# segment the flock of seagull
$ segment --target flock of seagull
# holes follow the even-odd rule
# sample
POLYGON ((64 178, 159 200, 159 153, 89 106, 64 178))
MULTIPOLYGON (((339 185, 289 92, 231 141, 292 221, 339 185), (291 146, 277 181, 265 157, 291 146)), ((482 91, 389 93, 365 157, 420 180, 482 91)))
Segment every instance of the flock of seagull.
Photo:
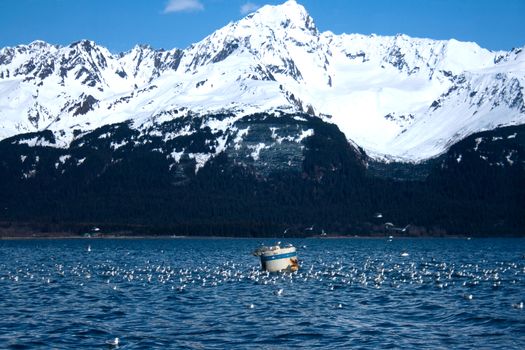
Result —
MULTIPOLYGON (((259 284, 280 286, 284 283, 299 283, 314 282, 325 284, 328 290, 348 286, 359 286, 379 288, 386 286, 396 288, 406 285, 424 285, 439 289, 454 287, 472 288, 481 284, 497 288, 501 287, 505 284, 525 284, 525 264, 521 262, 501 262, 489 267, 478 264, 451 264, 444 262, 410 259, 409 252, 403 251, 398 255, 383 259, 367 258, 364 262, 332 261, 317 260, 303 266, 300 270, 293 273, 270 273, 260 270, 256 263, 249 265, 226 261, 218 265, 209 265, 204 262, 201 266, 185 267, 177 267, 164 263, 157 263, 146 260, 142 266, 123 266, 107 261, 92 265, 79 262, 75 265, 67 267, 57 262, 50 266, 44 263, 37 266, 28 266, 11 271, 5 271, 5 266, 0 266, 0 283, 24 281, 50 283, 58 282, 67 275, 76 279, 81 287, 91 281, 101 281, 115 289, 124 288, 127 283, 141 283, 145 285, 153 283, 167 286, 176 291, 183 292, 188 289, 215 287, 228 283, 241 283, 246 282, 259 284)), ((282 288, 276 290, 275 295, 280 296, 284 293, 282 288)), ((89 245, 86 250, 90 254, 92 250, 89 245)))
MULTIPOLYGON (((218 264, 211 264, 204 262, 199 266, 194 265, 187 267, 173 266, 162 260, 153 261, 145 260, 138 264, 123 264, 110 260, 92 263, 85 263, 80 259, 76 264, 67 266, 58 262, 43 262, 37 265, 29 265, 12 269, 0 264, 0 286, 10 283, 24 283, 47 284, 60 283, 61 279, 67 277, 82 286, 92 283, 104 284, 115 290, 126 289, 130 284, 147 286, 153 284, 171 289, 175 293, 185 293, 189 291, 203 291, 208 288, 215 288, 234 283, 240 284, 267 285, 276 297, 293 297, 293 289, 303 288, 312 283, 317 287, 330 292, 345 288, 357 287, 378 289, 387 288, 390 292, 398 288, 417 288, 421 286, 437 290, 449 289, 467 301, 476 302, 476 292, 482 288, 493 290, 513 286, 517 288, 525 288, 525 258, 516 262, 474 263, 454 264, 436 260, 432 258, 411 257, 405 250, 395 255, 373 258, 369 257, 363 260, 342 257, 331 261, 317 258, 304 264, 299 271, 291 273, 270 273, 260 270, 255 261, 251 265, 243 262, 225 261, 218 264)), ((519 310, 523 309, 524 303, 521 299, 516 301, 508 306, 519 310)), ((119 347, 120 338, 115 338, 107 342, 113 347, 119 347)), ((93 254, 97 251, 88 246, 85 253, 93 254)), ((250 303, 245 306, 249 309, 256 309, 256 304, 250 303)), ((343 304, 335 304, 334 308, 343 308, 343 304)))

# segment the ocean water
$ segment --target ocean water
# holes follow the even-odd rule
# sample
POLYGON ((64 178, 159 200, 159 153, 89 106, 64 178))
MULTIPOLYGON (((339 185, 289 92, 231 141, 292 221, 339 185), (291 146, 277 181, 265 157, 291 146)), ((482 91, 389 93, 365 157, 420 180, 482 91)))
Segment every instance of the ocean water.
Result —
POLYGON ((289 241, 298 248, 301 269, 296 273, 269 274, 259 271, 259 260, 249 253, 261 243, 272 244, 272 240, 243 239, 45 240, 0 241, 0 349, 147 349, 158 348, 191 349, 286 349, 294 348, 363 349, 413 348, 418 349, 525 349, 525 239, 309 239, 289 241), (113 345, 115 338, 119 338, 119 345, 113 345))

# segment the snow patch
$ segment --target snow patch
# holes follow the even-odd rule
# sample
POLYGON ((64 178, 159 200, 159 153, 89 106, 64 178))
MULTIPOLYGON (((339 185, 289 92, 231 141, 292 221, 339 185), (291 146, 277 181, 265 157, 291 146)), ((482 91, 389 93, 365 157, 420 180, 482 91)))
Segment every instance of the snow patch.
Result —
POLYGON ((152 137, 162 137, 163 135, 161 131, 159 130, 151 130, 153 131, 149 131, 148 135, 152 137))
POLYGON ((37 170, 33 169, 26 173, 23 173, 22 177, 25 179, 31 178, 35 177, 36 173, 36 171, 37 170))
POLYGON ((304 140, 305 138, 310 137, 314 135, 314 130, 312 129, 307 129, 309 130, 304 130, 295 140, 296 142, 300 142, 304 140))
POLYGON ((63 155, 59 157, 59 162, 62 164, 64 164, 67 160, 71 158, 71 156, 69 155, 63 155))
POLYGON ((203 168, 208 161, 212 156, 211 154, 199 153, 191 153, 187 155, 190 159, 194 159, 196 162, 195 175, 202 168, 203 168))
POLYGON ((58 169, 60 165, 63 165, 67 160, 71 158, 71 156, 69 155, 63 155, 58 158, 58 162, 55 163, 55 169, 58 169))
POLYGON ((475 146, 474 151, 478 151, 479 146, 483 140, 483 138, 476 138, 475 141, 475 146))
MULTIPOLYGON (((186 125, 185 127, 181 129, 176 132, 172 132, 166 133, 164 134, 163 141, 166 142, 182 136, 189 136, 195 133, 196 131, 192 129, 190 125, 186 125)), ((162 136, 162 134, 161 134, 157 136, 162 136)))
POLYGON ((179 163, 182 156, 183 156, 184 152, 184 150, 180 152, 173 151, 171 154, 167 155, 172 158, 177 163, 179 163))
POLYGON ((280 129, 276 128, 277 127, 270 127, 271 135, 272 139, 276 140, 278 137, 277 133, 275 132, 280 129))
POLYGON ((243 140, 244 137, 249 134, 250 127, 248 127, 245 129, 238 130, 235 138, 233 141, 235 145, 235 147, 234 145, 235 150, 239 150, 241 147, 241 145, 240 145, 243 140))
POLYGON ((260 143, 254 146, 251 145, 247 147, 252 150, 254 151, 250 154, 254 161, 255 161, 259 160, 260 154, 260 152, 264 149, 269 149, 270 147, 271 146, 267 146, 263 143, 260 143))
POLYGON ((110 147, 111 148, 114 150, 116 150, 128 144, 126 140, 122 140, 121 142, 111 142, 110 147))
POLYGON ((224 136, 217 139, 217 145, 215 151, 215 155, 217 155, 225 151, 227 142, 227 136, 224 136))
POLYGON ((51 143, 44 139, 40 137, 37 136, 30 139, 17 140, 19 141, 15 142, 20 145, 22 144, 26 144, 30 147, 37 147, 35 146, 44 147, 52 147, 56 148, 58 146, 55 144, 51 143))

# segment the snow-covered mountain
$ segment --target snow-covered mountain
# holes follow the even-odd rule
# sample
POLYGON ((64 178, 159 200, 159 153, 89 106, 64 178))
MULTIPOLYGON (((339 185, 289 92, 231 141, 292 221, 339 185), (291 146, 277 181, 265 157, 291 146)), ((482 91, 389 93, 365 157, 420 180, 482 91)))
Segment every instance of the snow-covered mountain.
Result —
POLYGON ((454 143, 475 132, 525 123, 525 52, 521 49, 504 52, 491 52, 472 43, 411 38, 405 35, 390 37, 320 33, 303 6, 290 0, 279 6, 266 6, 235 23, 231 23, 184 50, 155 50, 147 46, 137 46, 130 51, 116 55, 91 41, 81 41, 64 48, 37 41, 30 44, 0 49, 0 139, 23 133, 47 130, 53 131, 59 145, 66 147, 80 134, 107 125, 131 120, 134 128, 144 130, 174 118, 191 115, 196 117, 225 112, 229 117, 221 120, 211 119, 207 126, 215 132, 225 131, 245 116, 256 113, 307 112, 337 125, 348 138, 376 157, 418 161, 438 155, 454 143))

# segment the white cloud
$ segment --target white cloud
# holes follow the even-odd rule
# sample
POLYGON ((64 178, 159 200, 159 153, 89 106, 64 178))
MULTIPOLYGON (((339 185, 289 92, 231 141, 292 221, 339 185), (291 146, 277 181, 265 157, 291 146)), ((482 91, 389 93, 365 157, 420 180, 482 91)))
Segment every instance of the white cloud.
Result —
POLYGON ((248 2, 241 6, 240 12, 244 15, 255 11, 260 8, 260 6, 256 4, 251 2, 248 2))
POLYGON ((199 11, 204 10, 204 5, 198 0, 169 0, 164 10, 164 13, 178 12, 187 11, 199 11))

